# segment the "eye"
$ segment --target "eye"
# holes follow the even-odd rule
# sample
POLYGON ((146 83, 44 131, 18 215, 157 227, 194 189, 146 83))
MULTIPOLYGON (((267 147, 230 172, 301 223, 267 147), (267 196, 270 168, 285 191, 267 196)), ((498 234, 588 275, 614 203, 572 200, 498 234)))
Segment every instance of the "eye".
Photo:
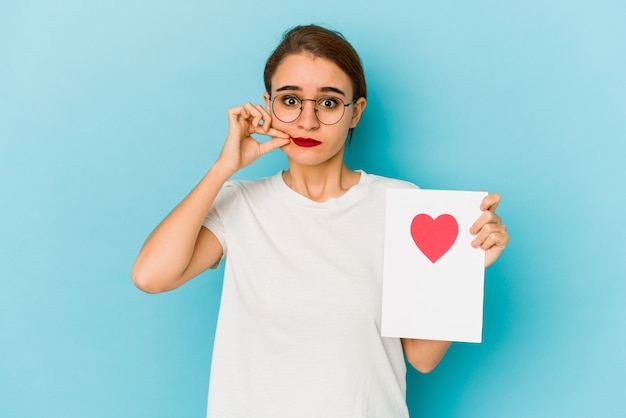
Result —
POLYGON ((339 106, 341 102, 339 99, 332 97, 323 97, 317 100, 318 107, 324 110, 330 110, 334 109, 338 106, 339 106))
POLYGON ((285 106, 290 107, 295 107, 299 106, 300 102, 300 101, 296 96, 292 95, 285 95, 280 98, 281 103, 285 106))

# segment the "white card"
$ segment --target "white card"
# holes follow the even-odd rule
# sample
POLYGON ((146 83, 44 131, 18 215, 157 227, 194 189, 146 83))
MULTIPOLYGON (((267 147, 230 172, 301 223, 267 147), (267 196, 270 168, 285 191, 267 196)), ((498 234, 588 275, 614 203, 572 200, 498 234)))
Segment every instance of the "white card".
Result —
POLYGON ((390 189, 387 193, 384 256, 382 317, 381 336, 478 343, 482 341, 482 330, 485 251, 471 247, 473 238, 468 229, 481 216, 480 203, 488 193, 457 191, 390 189))

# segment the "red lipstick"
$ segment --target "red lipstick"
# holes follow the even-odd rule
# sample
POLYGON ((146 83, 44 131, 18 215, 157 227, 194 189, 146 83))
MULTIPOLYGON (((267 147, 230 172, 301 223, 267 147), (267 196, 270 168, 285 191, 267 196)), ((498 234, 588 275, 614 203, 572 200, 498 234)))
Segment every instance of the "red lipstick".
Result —
POLYGON ((299 137, 297 138, 291 138, 293 143, 294 143, 298 146, 303 147, 312 147, 317 146, 321 144, 321 142, 316 140, 312 138, 303 138, 299 137))

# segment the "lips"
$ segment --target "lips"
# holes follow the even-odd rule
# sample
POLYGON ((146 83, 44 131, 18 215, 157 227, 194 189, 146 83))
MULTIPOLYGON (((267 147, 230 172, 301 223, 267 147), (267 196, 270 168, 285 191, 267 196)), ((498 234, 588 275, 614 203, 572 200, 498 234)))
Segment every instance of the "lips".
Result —
POLYGON ((321 142, 311 138, 303 138, 300 137, 296 138, 291 138, 293 143, 301 147, 313 147, 317 146, 321 144, 321 142))

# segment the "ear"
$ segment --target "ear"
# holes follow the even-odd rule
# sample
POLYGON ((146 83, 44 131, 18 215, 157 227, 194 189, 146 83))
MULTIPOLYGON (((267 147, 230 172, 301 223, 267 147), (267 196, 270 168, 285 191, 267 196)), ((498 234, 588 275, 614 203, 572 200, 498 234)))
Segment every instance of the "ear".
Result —
POLYGON ((350 125, 350 128, 355 128, 357 125, 366 106, 366 99, 363 97, 361 97, 354 103, 353 108, 353 113, 350 125))
POLYGON ((268 92, 265 92, 263 96, 264 97, 265 105, 266 109, 270 109, 270 96, 268 92))

